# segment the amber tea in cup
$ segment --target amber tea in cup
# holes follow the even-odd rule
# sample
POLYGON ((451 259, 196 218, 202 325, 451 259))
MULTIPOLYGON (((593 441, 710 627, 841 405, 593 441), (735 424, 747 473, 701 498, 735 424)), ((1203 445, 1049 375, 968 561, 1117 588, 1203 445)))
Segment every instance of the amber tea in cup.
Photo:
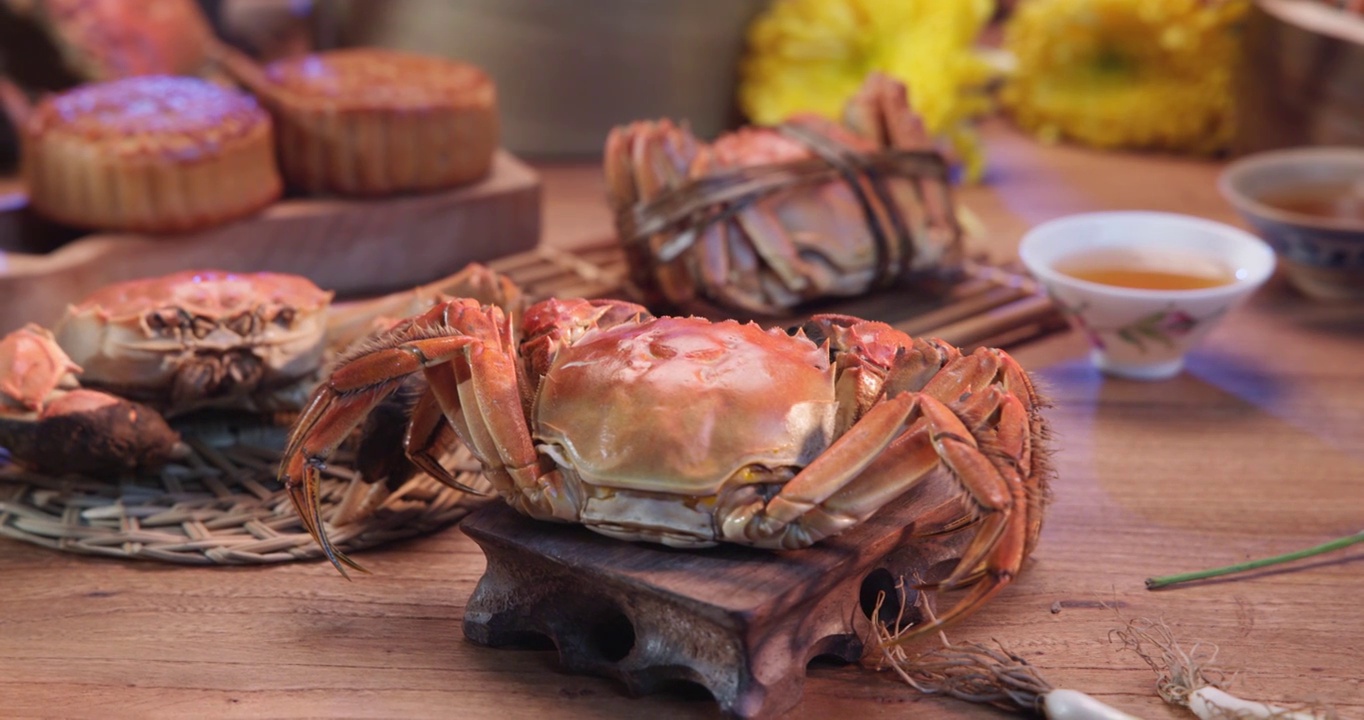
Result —
POLYGON ((1225 268, 1213 267, 1206 263, 1194 270, 1176 270, 1168 268, 1143 267, 1142 263, 1107 252, 1083 252, 1058 260, 1053 268, 1058 272, 1085 281, 1125 288, 1148 290, 1193 290, 1211 288, 1230 284, 1236 281, 1235 274, 1225 268))
POLYGON ((1364 223, 1364 180, 1313 183, 1265 191, 1256 198, 1260 203, 1286 212, 1326 219, 1364 223))
POLYGON ((1274 267, 1274 254, 1265 242, 1237 228, 1200 218, 1160 212, 1099 212, 1071 216, 1043 223, 1029 231, 1020 243, 1019 256, 1075 328, 1090 342, 1092 363, 1105 373, 1126 378, 1153 380, 1171 377, 1182 370, 1185 354, 1225 316, 1268 278, 1274 267))
POLYGON ((1252 154, 1228 164, 1217 181, 1222 194, 1244 219, 1277 251, 1289 282, 1307 297, 1329 301, 1364 301, 1364 147, 1302 147, 1252 154))

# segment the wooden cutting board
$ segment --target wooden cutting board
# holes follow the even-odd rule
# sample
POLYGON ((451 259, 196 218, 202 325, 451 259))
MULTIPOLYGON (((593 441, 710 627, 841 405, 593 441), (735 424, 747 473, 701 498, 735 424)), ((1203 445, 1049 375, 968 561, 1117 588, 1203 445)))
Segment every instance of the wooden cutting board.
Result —
POLYGON ((198 232, 158 236, 136 234, 82 233, 45 222, 28 210, 25 196, 16 183, 0 184, 0 335, 31 321, 51 326, 68 304, 109 283, 188 269, 214 269, 243 272, 266 270, 304 275, 344 299, 405 289, 449 275, 470 262, 484 261, 536 247, 541 233, 540 180, 530 168, 506 152, 498 152, 491 174, 479 183, 443 192, 374 200, 346 199, 284 199, 256 216, 198 232))

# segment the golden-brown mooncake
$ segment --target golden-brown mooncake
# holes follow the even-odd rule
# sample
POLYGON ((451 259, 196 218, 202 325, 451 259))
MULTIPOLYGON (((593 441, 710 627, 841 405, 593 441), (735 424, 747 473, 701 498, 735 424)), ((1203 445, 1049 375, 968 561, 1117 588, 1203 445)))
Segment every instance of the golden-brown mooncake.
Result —
POLYGON ((495 86, 487 73, 472 65, 443 58, 374 48, 353 48, 281 60, 260 68, 239 54, 222 49, 224 64, 234 76, 260 97, 275 117, 281 168, 287 183, 307 192, 373 196, 448 188, 474 181, 488 174, 499 136, 495 86))
POLYGON ((159 232, 194 230, 252 213, 273 202, 281 194, 282 182, 274 159, 271 117, 249 95, 190 77, 145 76, 83 86, 48 98, 35 107, 23 128, 22 175, 34 212, 67 225, 96 229, 159 232))

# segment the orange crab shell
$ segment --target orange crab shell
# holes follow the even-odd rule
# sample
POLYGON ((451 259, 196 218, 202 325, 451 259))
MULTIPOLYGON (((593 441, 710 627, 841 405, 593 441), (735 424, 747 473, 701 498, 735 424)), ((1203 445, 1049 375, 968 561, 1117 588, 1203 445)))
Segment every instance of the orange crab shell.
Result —
MULTIPOLYGON (((178 382, 187 382, 186 373, 201 371, 193 366, 231 356, 249 357, 261 376, 243 381, 250 385, 281 385, 314 372, 321 363, 325 348, 326 316, 332 295, 301 276, 273 273, 234 273, 203 269, 109 285, 69 308, 55 329, 56 339, 73 360, 85 369, 83 382, 140 398, 159 394, 178 382)), ((235 371, 214 369, 219 373, 235 371)))
POLYGON ((827 447, 834 434, 837 405, 828 351, 807 339, 732 321, 715 324, 700 318, 661 317, 636 324, 624 324, 590 335, 560 351, 538 392, 533 417, 542 447, 591 486, 694 496, 714 496, 744 467, 771 469, 803 467, 827 447))

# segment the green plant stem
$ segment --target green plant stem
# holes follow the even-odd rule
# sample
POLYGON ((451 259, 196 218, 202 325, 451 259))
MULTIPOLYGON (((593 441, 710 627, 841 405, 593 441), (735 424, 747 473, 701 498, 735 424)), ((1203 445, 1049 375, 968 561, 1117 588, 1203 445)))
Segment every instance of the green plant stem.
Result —
POLYGON ((1149 578, 1145 582, 1146 588, 1153 590, 1176 584, 1205 579, 1242 572, 1301 559, 1341 549, 1364 541, 1364 530, 1356 534, 1340 538, 1314 547, 1266 558, 1249 561, 1213 569, 1149 578))

